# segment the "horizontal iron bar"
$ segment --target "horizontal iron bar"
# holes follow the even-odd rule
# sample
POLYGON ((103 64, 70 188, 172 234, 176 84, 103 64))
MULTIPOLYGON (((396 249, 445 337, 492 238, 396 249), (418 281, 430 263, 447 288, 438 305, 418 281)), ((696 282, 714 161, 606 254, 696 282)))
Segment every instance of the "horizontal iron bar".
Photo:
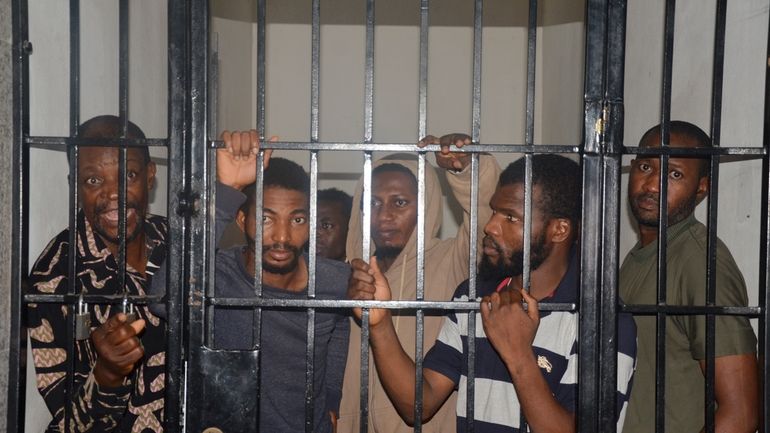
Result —
POLYGON ((756 317, 762 313, 762 307, 707 306, 682 306, 660 305, 625 305, 619 307, 619 311, 642 315, 654 315, 659 312, 674 315, 703 315, 707 314, 739 316, 756 317))
MULTIPOLYGON (((302 142, 263 142, 262 147, 266 149, 295 150, 327 150, 350 151, 395 151, 418 152, 434 152, 442 150, 439 145, 428 145, 422 148, 413 143, 374 143, 352 142, 324 142, 320 143, 302 142)), ((574 145, 526 145, 504 144, 473 144, 458 148, 452 147, 452 151, 468 153, 475 152, 516 153, 578 153, 581 147, 574 145)), ((224 142, 220 140, 212 140, 209 146, 213 148, 224 148, 224 142)))
POLYGON ((623 148, 625 154, 650 155, 667 155, 678 156, 682 155, 687 156, 697 155, 697 156, 720 155, 751 155, 762 156, 766 154, 765 148, 759 147, 723 147, 701 148, 659 147, 624 147, 623 148))
MULTIPOLYGON (((478 310, 480 303, 475 301, 454 302, 450 301, 382 301, 346 300, 291 299, 243 298, 207 298, 209 305, 233 307, 285 307, 308 308, 350 308, 357 307, 368 308, 401 309, 414 310, 419 309, 442 310, 456 310, 460 311, 473 310, 478 310)), ((539 303, 539 311, 576 311, 576 305, 569 303, 539 303)))
POLYGON ((123 138, 85 138, 41 136, 25 136, 24 143, 34 146, 64 147, 76 144, 80 146, 93 146, 134 147, 166 147, 169 140, 158 138, 141 139, 123 138))
MULTIPOLYGON (((79 294, 26 294, 23 299, 24 303, 30 303, 51 304, 55 303, 64 304, 73 304, 79 301, 79 294)), ((124 297, 123 294, 109 295, 83 294, 83 301, 87 303, 104 304, 121 304, 124 297)), ((129 295, 127 297, 131 303, 140 305, 164 303, 163 295, 148 296, 144 295, 129 295)))

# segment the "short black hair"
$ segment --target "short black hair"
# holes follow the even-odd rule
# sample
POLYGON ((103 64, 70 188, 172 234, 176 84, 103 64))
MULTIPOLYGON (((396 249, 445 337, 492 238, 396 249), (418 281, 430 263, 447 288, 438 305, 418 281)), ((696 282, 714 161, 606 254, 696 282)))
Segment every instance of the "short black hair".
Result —
POLYGON ((418 183, 416 178, 414 174, 411 170, 404 166, 400 164, 396 163, 386 163, 375 167, 372 171, 372 178, 379 174, 389 172, 402 173, 407 175, 413 182, 414 190, 416 194, 417 191, 418 183))
MULTIPOLYGON (((540 200, 538 204, 541 211, 545 213, 547 218, 567 218, 570 222, 575 233, 580 224, 581 212, 582 173, 579 165, 574 161, 563 156, 547 154, 547 155, 532 155, 532 186, 540 186, 540 200)), ((500 176, 499 181, 500 186, 525 183, 525 168, 526 158, 522 157, 507 166, 500 176)))
POLYGON ((319 190, 317 194, 317 202, 326 201, 324 202, 338 203, 341 207, 344 215, 348 220, 351 215, 352 201, 352 197, 348 194, 336 188, 331 188, 327 189, 319 190))
MULTIPOLYGON (((307 197, 309 194, 310 184, 309 177, 302 167, 298 164, 285 158, 276 157, 270 159, 268 167, 264 170, 263 183, 263 189, 273 187, 302 192, 307 197)), ((255 199, 256 183, 251 183, 241 191, 247 196, 246 202, 241 206, 240 211, 247 212, 254 205, 255 199)))
MULTIPOLYGON (((709 135, 696 125, 689 122, 678 120, 671 120, 669 123, 669 135, 680 135, 691 139, 696 142, 696 147, 710 148, 714 146, 709 135)), ((661 133, 661 123, 654 126, 645 132, 640 140, 640 145, 649 139, 661 133)), ((708 170, 709 164, 708 165, 709 158, 705 156, 697 156, 696 158, 702 160, 699 175, 701 177, 707 177, 709 174, 708 170)))
MULTIPOLYGON (((78 128, 78 137, 83 138, 103 138, 108 139, 121 137, 122 122, 121 118, 113 115, 98 115, 82 123, 78 128)), ((126 137, 134 139, 145 139, 146 137, 143 131, 133 122, 127 121, 126 137)), ((142 153, 145 165, 151 161, 148 146, 139 146, 138 148, 142 153)))

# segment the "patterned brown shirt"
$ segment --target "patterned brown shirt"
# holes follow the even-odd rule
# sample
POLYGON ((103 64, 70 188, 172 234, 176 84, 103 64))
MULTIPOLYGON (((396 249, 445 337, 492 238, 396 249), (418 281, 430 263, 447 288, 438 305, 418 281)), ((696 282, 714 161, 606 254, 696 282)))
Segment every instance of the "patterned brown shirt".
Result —
MULTIPOLYGON (((134 311, 146 322, 146 327, 140 337, 145 353, 141 361, 120 387, 114 388, 99 386, 92 374, 97 355, 90 339, 74 342, 74 373, 73 396, 67 396, 67 307, 58 303, 28 304, 28 323, 37 378, 37 387, 54 417, 47 432, 75 431, 80 432, 115 431, 124 432, 162 432, 165 374, 165 324, 145 306, 136 306, 134 311), (65 430, 65 404, 71 408, 70 426, 65 430)), ((95 236, 82 211, 78 215, 76 291, 101 295, 123 294, 123 290, 118 285, 118 262, 99 236, 95 236)), ((29 292, 36 294, 66 294, 68 289, 69 230, 67 228, 52 240, 38 259, 30 274, 29 292)), ((126 286, 130 294, 144 295, 152 277, 166 256, 167 223, 164 217, 148 216, 145 220, 144 227, 148 261, 145 276, 126 265, 126 286)), ((117 305, 92 305, 90 309, 92 330, 121 310, 117 305)))

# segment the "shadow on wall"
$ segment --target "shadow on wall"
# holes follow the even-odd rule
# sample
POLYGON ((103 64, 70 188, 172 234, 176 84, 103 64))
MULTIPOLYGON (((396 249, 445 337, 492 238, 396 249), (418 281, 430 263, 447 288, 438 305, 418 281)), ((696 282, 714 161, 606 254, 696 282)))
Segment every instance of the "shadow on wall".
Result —
MULTIPOLYGON (((485 0, 484 5, 484 26, 527 27, 528 11, 528 0, 485 0)), ((387 0, 375 3, 375 19, 377 25, 419 26, 419 0, 387 0)), ((473 2, 466 0, 442 0, 438 2, 430 2, 430 26, 473 26, 473 2)), ((567 1, 539 1, 538 26, 546 26, 583 21, 585 9, 583 2, 567 1)), ((361 0, 338 0, 334 2, 322 4, 321 19, 324 24, 351 25, 363 25, 365 16, 365 2, 361 0)), ((234 20, 256 22, 256 3, 252 0, 211 0, 211 14, 217 17, 234 20)), ((269 2, 267 6, 267 20, 272 23, 311 24, 311 1, 283 3, 280 8, 271 8, 269 2)))

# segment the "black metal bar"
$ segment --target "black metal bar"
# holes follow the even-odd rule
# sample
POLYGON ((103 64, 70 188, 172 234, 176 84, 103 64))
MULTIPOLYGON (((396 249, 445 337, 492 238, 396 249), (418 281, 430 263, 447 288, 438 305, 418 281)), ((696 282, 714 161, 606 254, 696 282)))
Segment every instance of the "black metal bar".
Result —
POLYGON ((55 149, 61 147, 63 151, 70 146, 76 144, 82 147, 93 146, 130 147, 164 147, 168 146, 168 140, 164 139, 156 138, 138 139, 140 138, 96 138, 66 137, 30 136, 26 135, 23 139, 23 143, 38 147, 49 147, 55 149))
POLYGON ((604 177, 602 172, 603 114, 605 91, 605 81, 607 17, 607 0, 588 0, 586 7, 586 46, 584 88, 584 128, 582 162, 583 184, 581 232, 579 244, 583 252, 580 256, 580 292, 578 321, 580 346, 578 352, 578 386, 577 430, 585 432, 599 431, 599 411, 595 408, 601 397, 599 386, 600 339, 596 327, 600 319, 601 296, 600 291, 602 265, 599 254, 602 244, 601 231, 590 227, 599 227, 594 222, 602 219, 602 184, 604 177))
POLYGON ((310 138, 311 142, 318 142, 319 136, 319 93, 320 71, 320 0, 312 0, 312 28, 311 51, 311 70, 310 103, 310 117, 311 121, 310 130, 310 138))
POLYGON ((261 141, 264 141, 266 121, 265 107, 266 101, 266 6, 267 0, 257 0, 257 75, 256 122, 261 141))
POLYGON ((366 42, 365 69, 364 120, 364 143, 371 143, 373 138, 374 72, 374 51, 375 47, 374 43, 375 33, 375 4, 374 0, 366 0, 365 34, 366 42))
MULTIPOLYGON (((360 396, 360 422, 359 431, 362 433, 368 433, 368 406, 369 382, 369 310, 364 307, 361 323, 360 360, 361 371, 360 372, 360 383, 361 387, 360 396)), ((367 261, 371 254, 371 213, 372 161, 372 153, 367 150, 364 154, 363 170, 362 219, 362 258, 367 261)))
MULTIPOLYGON (((477 285, 476 264, 478 260, 478 216, 479 182, 479 154, 474 152, 471 156, 471 185, 469 229, 469 259, 468 263, 469 269, 469 300, 475 300, 477 296, 477 285)), ((475 363, 476 353, 475 338, 467 338, 468 349, 466 413, 466 424, 468 432, 474 432, 475 396, 475 363)), ((477 323, 475 313, 468 315, 468 335, 475 335, 477 323)), ((479 306, 478 302, 469 302, 475 305, 476 310, 479 306)))
MULTIPOLYGON (((727 0, 718 0, 716 7, 712 92, 711 115, 711 138, 713 147, 719 147, 721 134, 721 118, 724 66, 726 20, 727 6, 727 0)), ((718 201, 719 167, 720 157, 716 155, 710 158, 707 226, 708 230, 707 237, 706 294, 705 305, 710 306, 715 305, 716 291, 716 259, 718 216, 718 201)), ((707 433, 715 433, 715 413, 716 409, 715 396, 715 315, 707 314, 705 318, 706 326, 706 341, 705 402, 705 414, 704 425, 707 433)))
MULTIPOLYGON (((189 3, 189 49, 188 54, 189 74, 189 123, 186 129, 189 138, 185 162, 188 175, 185 191, 188 196, 197 195, 195 211, 186 218, 191 230, 187 235, 189 250, 185 252, 185 261, 188 271, 187 319, 188 323, 187 344, 190 348, 189 361, 192 365, 201 365, 202 349, 205 337, 205 290, 211 283, 208 272, 206 260, 209 256, 208 247, 208 232, 205 228, 208 217, 210 200, 208 192, 210 190, 207 140, 208 134, 207 115, 208 87, 209 18, 209 4, 205 1, 197 1, 189 3)), ((187 395, 198 396, 204 395, 204 384, 197 380, 188 380, 187 395)), ((187 424, 201 427, 205 414, 195 410, 186 412, 187 424)))
MULTIPOLYGON (((674 33, 676 0, 666 0, 665 13, 661 109, 660 148, 669 146, 669 123, 670 119, 673 65, 674 33)), ((659 212, 657 264, 657 293, 656 298, 659 305, 665 305, 667 301, 667 289, 666 284, 667 278, 667 236, 668 220, 667 216, 668 178, 668 155, 661 155, 660 159, 659 184, 659 212)), ((665 312, 659 312, 656 317, 656 358, 655 419, 656 433, 661 433, 665 431, 665 406, 666 360, 666 335, 667 317, 665 312)))
POLYGON ((70 51, 69 78, 70 93, 69 98, 69 126, 70 136, 76 137, 78 128, 80 123, 80 25, 80 0, 69 0, 69 24, 70 30, 69 47, 70 51))
POLYGON ((599 431, 613 433, 617 431, 617 419, 621 408, 617 407, 618 353, 618 324, 617 320, 619 308, 618 282, 620 221, 619 210, 621 205, 620 192, 622 157, 619 151, 623 142, 624 115, 623 111, 626 11, 626 2, 622 0, 610 0, 608 4, 607 17, 607 31, 605 77, 605 103, 602 111, 602 119, 604 124, 603 163, 603 220, 600 225, 602 233, 602 278, 600 290, 601 304, 599 335, 599 392, 600 398, 599 431))
POLYGON ((472 95, 472 125, 471 132, 472 142, 478 143, 480 139, 481 115, 481 79, 482 57, 483 14, 483 0, 474 0, 474 21, 473 44, 473 67, 472 80, 473 84, 472 95))
POLYGON ((9 362, 7 400, 7 412, 6 427, 7 431, 22 431, 25 425, 26 369, 27 332, 25 326, 25 306, 22 299, 26 286, 28 247, 28 224, 26 212, 28 208, 29 150, 23 143, 23 136, 29 132, 29 68, 28 57, 29 53, 27 0, 15 0, 11 3, 12 39, 12 92, 14 104, 12 113, 13 155, 14 168, 11 174, 13 181, 12 192, 11 250, 10 283, 10 306, 8 357, 9 362))
MULTIPOLYGON (((126 138, 128 128, 128 80, 129 58, 129 7, 128 0, 119 0, 119 7, 119 95, 119 105, 118 110, 120 122, 120 137, 126 138)), ((128 314, 128 289, 126 285, 126 211, 127 185, 126 172, 127 148, 123 147, 119 149, 118 224, 118 237, 119 241, 118 256, 118 283, 126 300, 122 307, 122 312, 128 314)))
MULTIPOLYGON (((425 153, 421 151, 418 155, 418 167, 417 222, 416 227, 417 231, 416 280, 416 301, 424 301, 425 281, 425 213, 426 207, 425 174, 425 153)), ((423 395, 424 319, 424 310, 418 309, 416 313, 415 344, 415 388, 414 417, 414 429, 417 433, 422 429, 423 395)))
POLYGON ((186 164, 187 136, 185 132, 188 125, 189 107, 188 91, 189 79, 189 48, 188 44, 189 24, 189 12, 185 0, 167 0, 168 46, 168 153, 168 170, 169 174, 167 188, 167 212, 169 227, 167 248, 166 301, 166 312, 168 319, 166 325, 166 375, 164 413, 164 429, 172 433, 181 431, 184 420, 182 416, 185 372, 184 333, 188 328, 182 324, 184 315, 184 278, 178 277, 186 275, 185 251, 186 223, 184 215, 178 212, 186 186, 185 180, 188 176, 186 164))
MULTIPOLYGON (((316 269, 317 215, 318 169, 318 154, 315 150, 310 155, 310 189, 311 193, 309 197, 310 211, 308 269, 307 298, 311 300, 316 298, 316 269)), ((307 316, 306 361, 305 417, 305 429, 307 433, 312 433, 314 428, 314 372, 315 368, 314 361, 315 337, 315 309, 308 307, 307 316)))
MULTIPOLYGON (((770 357, 768 357, 768 348, 770 348, 770 311, 768 303, 770 292, 770 158, 767 153, 770 149, 770 64, 768 64, 765 71, 765 98, 763 106, 764 119, 762 145, 762 149, 766 151, 765 155, 762 159, 761 207, 760 232, 762 237, 760 242, 759 261, 758 304, 761 309, 758 327, 759 383, 760 409, 760 423, 758 427, 760 432, 770 432, 770 399, 768 395, 770 391, 770 357)), ((770 33, 767 34, 766 57, 770 60, 770 33)), ((767 26, 770 30, 770 19, 767 26)))
POLYGON ((427 135, 427 95, 428 75, 429 27, 429 0, 420 0, 420 14, 419 71, 418 112, 418 138, 421 139, 427 135))
POLYGON ((752 147, 729 147, 707 148, 692 148, 664 147, 660 148, 656 147, 623 147, 623 153, 630 154, 656 156, 666 155, 674 157, 678 156, 685 157, 720 155, 747 155, 760 157, 767 154, 766 150, 762 148, 752 147))
MULTIPOLYGON (((382 142, 378 143, 366 142, 291 142, 272 141, 262 143, 261 148, 279 150, 312 150, 361 151, 369 152, 373 151, 402 152, 433 152, 442 150, 440 145, 428 145, 424 147, 419 147, 413 143, 392 143, 382 142)), ((543 144, 534 146, 513 144, 472 144, 457 148, 453 147, 452 152, 469 153, 487 152, 492 153, 562 153, 578 153, 580 145, 547 145, 543 144)), ((212 140, 208 146, 219 148, 224 147, 224 142, 220 140, 212 140)))

